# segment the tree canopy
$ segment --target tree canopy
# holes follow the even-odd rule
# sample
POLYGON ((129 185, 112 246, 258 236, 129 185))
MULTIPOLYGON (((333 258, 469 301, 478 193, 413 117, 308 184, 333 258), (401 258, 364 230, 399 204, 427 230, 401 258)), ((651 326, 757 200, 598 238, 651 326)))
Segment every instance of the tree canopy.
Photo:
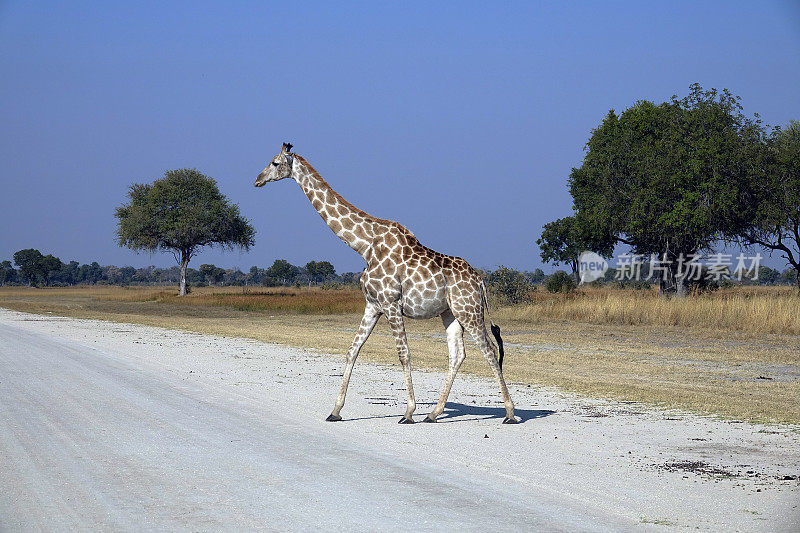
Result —
POLYGON ((311 278, 315 282, 322 282, 329 278, 336 276, 335 268, 329 261, 310 261, 305 266, 306 269, 311 278))
POLYGON ((686 97, 658 104, 641 100, 618 116, 612 109, 593 132, 587 144, 585 158, 581 166, 572 170, 569 181, 575 209, 581 220, 599 234, 611 235, 618 242, 629 244, 635 253, 647 256, 654 254, 665 260, 671 278, 662 283, 662 289, 683 292, 685 283, 677 269, 679 255, 687 256, 710 249, 719 239, 737 232, 754 198, 752 183, 764 175, 765 167, 758 162, 764 157, 764 129, 758 120, 744 117, 739 99, 727 91, 705 90, 695 83, 686 97))
POLYGON ((180 292, 183 296, 186 292, 185 270, 190 260, 202 246, 216 246, 247 249, 254 244, 255 230, 240 213, 237 205, 231 204, 219 190, 215 181, 194 169, 180 169, 166 172, 164 177, 151 184, 133 184, 128 191, 129 202, 116 209, 118 244, 135 250, 168 251, 173 253, 181 268, 180 292))
POLYGON ((13 256, 15 264, 19 267, 19 271, 29 284, 36 286, 40 284, 49 285, 50 281, 51 272, 60 270, 62 266, 61 260, 51 254, 43 255, 39 250, 30 248, 17 251, 13 256))
POLYGON ((795 278, 800 290, 800 123, 793 119, 786 127, 775 131, 768 142, 770 159, 766 166, 770 169, 752 183, 756 198, 744 221, 741 236, 744 244, 759 245, 769 251, 778 252, 795 270, 795 278))

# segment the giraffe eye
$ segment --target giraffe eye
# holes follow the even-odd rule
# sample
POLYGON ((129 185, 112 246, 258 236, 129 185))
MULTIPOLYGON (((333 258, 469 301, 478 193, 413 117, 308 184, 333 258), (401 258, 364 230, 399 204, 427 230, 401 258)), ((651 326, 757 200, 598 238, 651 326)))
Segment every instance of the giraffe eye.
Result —
POLYGON ((272 165, 277 166, 278 166, 280 165, 276 162, 274 161, 273 160, 272 165))

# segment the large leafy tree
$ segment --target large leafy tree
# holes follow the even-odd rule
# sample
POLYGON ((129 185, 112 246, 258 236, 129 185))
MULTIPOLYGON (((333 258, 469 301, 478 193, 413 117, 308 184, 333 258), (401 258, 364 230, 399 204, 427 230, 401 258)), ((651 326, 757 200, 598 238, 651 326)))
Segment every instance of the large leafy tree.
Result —
POLYGON ((610 257, 613 252, 614 240, 609 236, 603 236, 588 227, 576 216, 570 216, 552 221, 544 225, 541 237, 536 241, 540 248, 541 258, 545 263, 564 264, 570 266, 576 284, 580 282, 579 273, 579 262, 580 254, 585 251, 593 251, 605 257, 610 257))
POLYGON ((220 192, 215 181, 194 169, 181 169, 166 172, 164 177, 151 184, 133 184, 128 191, 129 201, 117 209, 115 215, 118 220, 118 244, 135 250, 162 251, 172 252, 180 267, 180 295, 186 295, 186 269, 191 258, 204 246, 247 249, 254 244, 255 230, 240 213, 238 206, 232 204, 220 192))
POLYGON ((752 185, 757 194, 752 212, 744 221, 744 229, 739 232, 745 245, 758 245, 771 252, 778 252, 794 269, 796 283, 800 292, 800 124, 794 119, 784 128, 775 131, 769 142, 771 160, 764 166, 769 170, 755 179, 752 185))
POLYGON ((720 239, 735 232, 753 201, 751 186, 755 174, 764 172, 757 162, 764 152, 764 130, 758 120, 744 117, 739 99, 727 91, 706 90, 694 83, 688 96, 680 99, 674 95, 670 101, 658 105, 648 101, 640 101, 619 115, 611 110, 589 139, 584 164, 572 171, 569 181, 576 211, 586 224, 632 247, 633 252, 647 256, 654 254, 663 259, 667 277, 660 287, 665 291, 686 292, 685 270, 679 270, 679 258, 707 251, 720 239))

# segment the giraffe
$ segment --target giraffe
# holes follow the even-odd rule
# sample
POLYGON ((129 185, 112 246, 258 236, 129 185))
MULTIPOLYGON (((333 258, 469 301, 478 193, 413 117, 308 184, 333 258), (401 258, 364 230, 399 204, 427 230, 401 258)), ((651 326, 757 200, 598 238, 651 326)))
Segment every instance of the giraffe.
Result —
POLYGON ((463 259, 442 254, 423 246, 409 230, 397 222, 376 218, 355 207, 333 190, 305 158, 291 151, 292 145, 285 142, 280 151, 256 178, 255 187, 291 177, 297 182, 314 207, 333 232, 364 259, 367 265, 360 278, 360 283, 366 302, 363 318, 347 354, 342 383, 332 412, 326 420, 331 422, 340 421, 351 374, 359 352, 381 316, 385 316, 392 332, 405 377, 407 401, 406 410, 399 423, 404 424, 414 423, 412 416, 416 407, 411 374, 410 356, 404 323, 404 318, 425 319, 440 316, 446 331, 449 354, 449 369, 438 403, 423 421, 432 423, 443 412, 456 374, 465 357, 463 334, 465 330, 471 335, 493 371, 498 382, 506 410, 505 424, 515 423, 514 406, 502 374, 503 347, 499 327, 490 321, 492 333, 497 342, 493 342, 486 328, 484 312, 488 315, 486 291, 481 275, 463 259))

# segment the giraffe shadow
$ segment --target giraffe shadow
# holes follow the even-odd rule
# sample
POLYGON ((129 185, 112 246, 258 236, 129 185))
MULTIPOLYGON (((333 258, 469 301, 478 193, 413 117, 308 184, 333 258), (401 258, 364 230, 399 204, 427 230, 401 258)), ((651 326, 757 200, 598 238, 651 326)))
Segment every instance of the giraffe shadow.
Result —
MULTIPOLYGON (((454 402, 447 402, 443 413, 437 418, 437 422, 445 423, 458 422, 464 422, 472 420, 476 417, 482 419, 498 419, 503 420, 506 416, 506 411, 504 407, 488 407, 472 404, 465 404, 454 402)), ((519 419, 519 423, 523 423, 530 420, 546 417, 556 413, 557 411, 549 410, 523 409, 515 408, 515 416, 519 419)))
MULTIPOLYGON (((476 417, 480 419, 497 419, 501 420, 505 418, 506 412, 504 407, 486 407, 473 404, 465 404, 454 402, 446 402, 444 411, 437 419, 437 423, 448 423, 473 421, 476 417)), ((539 410, 523 409, 515 408, 515 415, 521 423, 531 420, 546 417, 556 413, 556 411, 550 410, 539 410)), ((345 419, 344 422, 351 422, 363 420, 386 418, 398 418, 400 414, 393 414, 391 415, 378 415, 345 419)), ((419 402, 417 406, 435 406, 436 402, 419 402)))

